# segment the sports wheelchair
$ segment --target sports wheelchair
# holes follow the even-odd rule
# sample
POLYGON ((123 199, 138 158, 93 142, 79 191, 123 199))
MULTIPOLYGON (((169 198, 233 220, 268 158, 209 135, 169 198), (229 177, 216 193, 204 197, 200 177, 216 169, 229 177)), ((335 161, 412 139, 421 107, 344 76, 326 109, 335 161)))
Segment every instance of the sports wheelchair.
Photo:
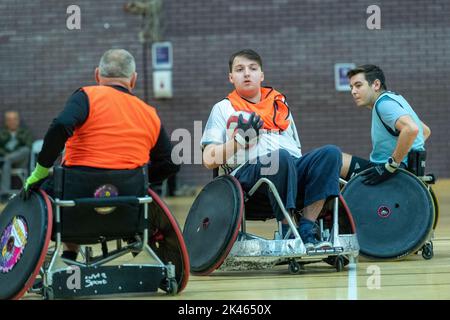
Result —
POLYGON ((344 200, 341 196, 329 200, 324 207, 320 216, 320 238, 332 242, 332 247, 324 249, 307 249, 304 244, 298 232, 293 219, 285 208, 273 183, 266 178, 261 178, 248 193, 243 192, 240 184, 236 178, 230 175, 217 176, 217 170, 214 179, 204 187, 195 200, 188 214, 184 227, 183 233, 188 250, 192 274, 199 275, 207 275, 217 269, 224 271, 253 270, 272 268, 277 265, 287 264, 290 273, 297 274, 303 270, 305 264, 323 261, 335 267, 336 271, 342 271, 345 265, 355 261, 359 251, 359 247, 352 217, 344 200), (264 221, 275 217, 267 195, 261 192, 261 187, 267 187, 273 194, 276 200, 289 224, 290 230, 283 239, 281 221, 275 229, 273 239, 268 239, 251 234, 246 231, 246 220, 259 220, 264 221))
POLYGON ((438 200, 431 187, 436 180, 433 174, 425 175, 425 151, 411 151, 408 156, 408 169, 399 169, 396 175, 380 184, 372 186, 363 184, 362 172, 352 178, 347 182, 341 179, 343 186, 341 192, 353 215, 358 233, 358 238, 361 256, 371 259, 380 260, 392 260, 404 258, 412 254, 421 252, 423 258, 427 260, 434 256, 433 239, 439 216, 438 200))
POLYGON ((55 167, 53 181, 53 198, 42 189, 33 192, 27 202, 16 196, 8 203, 0 216, 0 299, 19 299, 28 291, 42 295, 46 299, 60 299, 118 294, 142 294, 162 290, 169 294, 180 293, 187 285, 190 267, 186 248, 181 231, 176 221, 160 198, 148 187, 146 167, 130 170, 89 170, 81 168, 55 167), (61 258, 62 242, 83 245, 82 262, 61 258), (126 263, 113 263, 113 260, 131 253, 126 263), (92 244, 101 244, 101 253, 93 251, 92 244), (41 278, 41 286, 33 285, 38 274, 41 278), (55 240, 55 250, 49 250, 49 242, 55 240), (116 244, 115 250, 108 250, 111 242, 116 244))

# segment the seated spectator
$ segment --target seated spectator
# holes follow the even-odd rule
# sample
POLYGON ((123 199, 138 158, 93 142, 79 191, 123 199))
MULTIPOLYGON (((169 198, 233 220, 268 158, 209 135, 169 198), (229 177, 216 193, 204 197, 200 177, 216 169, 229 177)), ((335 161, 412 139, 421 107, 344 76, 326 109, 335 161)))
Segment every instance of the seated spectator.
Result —
POLYGON ((30 131, 20 126, 20 119, 19 112, 15 111, 6 111, 4 115, 5 119, 5 128, 0 130, 0 160, 1 176, 0 195, 3 197, 11 193, 11 168, 27 168, 30 154, 30 150, 33 140, 30 131))

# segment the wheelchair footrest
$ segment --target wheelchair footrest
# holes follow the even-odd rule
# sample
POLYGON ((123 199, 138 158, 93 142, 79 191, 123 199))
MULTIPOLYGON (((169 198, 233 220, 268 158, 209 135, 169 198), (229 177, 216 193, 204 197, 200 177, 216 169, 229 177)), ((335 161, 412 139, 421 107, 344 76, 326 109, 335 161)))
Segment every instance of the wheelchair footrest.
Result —
POLYGON ((80 268, 75 266, 65 269, 56 271, 52 276, 53 281, 51 286, 43 289, 51 292, 51 297, 56 299, 63 298, 103 295, 126 293, 133 293, 156 292, 161 283, 166 277, 166 267, 158 265, 119 265, 117 266, 107 266, 85 267, 80 268))

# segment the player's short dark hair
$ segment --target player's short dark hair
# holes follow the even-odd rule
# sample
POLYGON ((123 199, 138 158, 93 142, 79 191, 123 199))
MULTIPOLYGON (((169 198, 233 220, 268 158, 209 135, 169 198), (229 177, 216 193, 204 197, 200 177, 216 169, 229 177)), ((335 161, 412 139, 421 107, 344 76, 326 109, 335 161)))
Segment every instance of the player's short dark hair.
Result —
POLYGON ((369 64, 365 64, 367 65, 362 65, 350 70, 347 72, 347 76, 349 79, 355 75, 360 73, 364 73, 365 77, 369 84, 370 85, 377 79, 381 82, 381 87, 383 90, 387 90, 387 87, 385 81, 385 77, 383 72, 378 66, 369 64))
POLYGON ((259 54, 253 50, 251 49, 244 49, 234 53, 230 56, 229 63, 229 71, 232 72, 232 68, 234 60, 237 57, 244 57, 250 60, 257 62, 261 69, 261 71, 263 67, 262 64, 262 60, 259 54))

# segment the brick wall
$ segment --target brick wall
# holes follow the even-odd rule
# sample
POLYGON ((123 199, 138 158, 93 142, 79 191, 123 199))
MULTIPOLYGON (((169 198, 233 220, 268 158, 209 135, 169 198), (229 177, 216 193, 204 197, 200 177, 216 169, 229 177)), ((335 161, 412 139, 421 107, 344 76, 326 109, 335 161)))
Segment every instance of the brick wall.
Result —
MULTIPOLYGON (((420 1, 398 1, 274 0, 204 0, 188 1, 164 0, 164 40, 172 41, 174 57, 173 77, 174 99, 157 101, 151 97, 151 65, 149 71, 150 103, 156 106, 169 132, 177 128, 185 128, 193 131, 193 120, 206 121, 213 104, 224 97, 232 88, 227 79, 227 63, 230 53, 245 47, 253 48, 263 56, 266 84, 275 87, 287 95, 301 138, 304 152, 327 143, 338 144, 344 151, 366 158, 370 150, 370 111, 355 106, 348 92, 337 92, 334 87, 334 64, 339 62, 370 63, 377 64, 385 70, 388 87, 404 95, 422 119, 432 130, 432 137, 428 144, 428 167, 440 177, 450 177, 449 112, 450 27, 448 23, 450 3, 444 0, 420 1), (367 6, 377 4, 381 9, 381 30, 368 30, 366 26, 367 6)), ((142 48, 137 35, 141 22, 140 17, 128 14, 122 9, 126 1, 86 0, 64 1, 20 1, 0 0, 0 64, 1 70, 0 109, 20 109, 25 123, 32 128, 37 139, 44 135, 49 123, 62 107, 69 94, 81 85, 92 84, 92 73, 103 51, 112 47, 124 47, 135 55, 142 81, 142 48), (66 25, 66 8, 73 3, 81 8, 81 30, 67 30, 66 25)), ((181 184, 202 184, 210 179, 211 173, 199 165, 185 165, 179 175, 181 184)), ((143 98, 143 84, 141 80, 135 93, 143 98)))

